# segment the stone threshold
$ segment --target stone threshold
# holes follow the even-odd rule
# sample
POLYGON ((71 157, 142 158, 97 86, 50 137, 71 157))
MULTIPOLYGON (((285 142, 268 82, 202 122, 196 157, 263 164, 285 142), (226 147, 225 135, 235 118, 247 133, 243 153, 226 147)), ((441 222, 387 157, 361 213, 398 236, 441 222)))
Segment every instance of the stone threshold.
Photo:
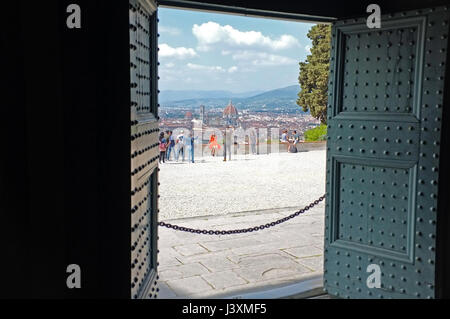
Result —
POLYGON ((328 300, 329 296, 323 289, 323 274, 318 275, 313 275, 302 280, 302 281, 286 285, 277 285, 260 287, 250 290, 239 292, 235 292, 225 295, 217 295, 209 299, 307 299, 309 298, 314 299, 318 298, 322 299, 324 298, 328 300))

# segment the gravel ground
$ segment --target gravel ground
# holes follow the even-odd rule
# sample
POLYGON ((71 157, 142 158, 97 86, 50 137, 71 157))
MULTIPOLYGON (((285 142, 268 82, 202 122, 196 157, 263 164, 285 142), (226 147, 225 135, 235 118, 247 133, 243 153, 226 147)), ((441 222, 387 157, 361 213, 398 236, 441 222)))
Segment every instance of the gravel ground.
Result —
POLYGON ((198 216, 216 215, 249 211, 282 208, 299 208, 313 201, 325 193, 325 179, 326 151, 320 150, 297 153, 283 153, 264 155, 238 155, 233 157, 232 161, 223 162, 223 157, 205 157, 196 159, 196 163, 167 162, 160 165, 160 212, 159 221, 198 216))

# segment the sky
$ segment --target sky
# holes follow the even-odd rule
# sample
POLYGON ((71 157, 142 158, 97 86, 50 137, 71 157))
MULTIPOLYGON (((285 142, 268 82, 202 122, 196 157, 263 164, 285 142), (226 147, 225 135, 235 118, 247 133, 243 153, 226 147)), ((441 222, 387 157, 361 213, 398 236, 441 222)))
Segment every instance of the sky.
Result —
POLYGON ((223 90, 239 93, 253 91, 265 91, 298 84, 299 62, 304 61, 309 53, 311 42, 306 35, 313 24, 309 23, 247 17, 232 15, 164 8, 158 8, 158 15, 159 20, 158 29, 160 36, 158 40, 160 65, 159 70, 160 79, 159 84, 160 90, 223 90))

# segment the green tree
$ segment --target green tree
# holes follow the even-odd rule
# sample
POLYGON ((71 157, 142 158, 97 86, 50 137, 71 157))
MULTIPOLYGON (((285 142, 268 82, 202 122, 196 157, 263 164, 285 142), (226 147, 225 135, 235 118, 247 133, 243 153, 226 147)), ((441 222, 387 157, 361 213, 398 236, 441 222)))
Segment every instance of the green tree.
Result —
POLYGON ((325 125, 327 118, 328 84, 329 68, 330 60, 331 38, 331 25, 318 24, 312 27, 309 31, 307 35, 312 41, 311 54, 306 57, 306 62, 299 62, 300 68, 299 81, 301 90, 298 95, 297 104, 302 107, 305 112, 309 110, 312 116, 318 119, 325 125))

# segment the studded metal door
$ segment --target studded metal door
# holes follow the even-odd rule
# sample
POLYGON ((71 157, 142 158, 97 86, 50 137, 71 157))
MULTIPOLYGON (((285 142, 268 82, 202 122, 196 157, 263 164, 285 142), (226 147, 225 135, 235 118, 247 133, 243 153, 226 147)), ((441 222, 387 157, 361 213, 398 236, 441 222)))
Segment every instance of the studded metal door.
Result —
MULTIPOLYGON (((324 269, 324 289, 330 294, 346 298, 435 298, 435 265, 437 192, 444 79, 446 61, 449 12, 445 7, 381 16, 381 29, 368 29, 365 18, 335 22, 332 31, 332 50, 330 67, 328 121, 327 188, 324 269), (366 285, 369 275, 378 273, 368 266, 372 264, 380 266, 380 288, 366 285)), ((376 277, 371 277, 369 281, 376 284, 376 277)))
POLYGON ((131 293, 133 298, 156 298, 157 262, 157 222, 158 158, 159 154, 158 143, 159 128, 157 110, 157 31, 156 5, 151 0, 130 0, 129 14, 130 18, 130 75, 131 103, 131 230, 131 293))

